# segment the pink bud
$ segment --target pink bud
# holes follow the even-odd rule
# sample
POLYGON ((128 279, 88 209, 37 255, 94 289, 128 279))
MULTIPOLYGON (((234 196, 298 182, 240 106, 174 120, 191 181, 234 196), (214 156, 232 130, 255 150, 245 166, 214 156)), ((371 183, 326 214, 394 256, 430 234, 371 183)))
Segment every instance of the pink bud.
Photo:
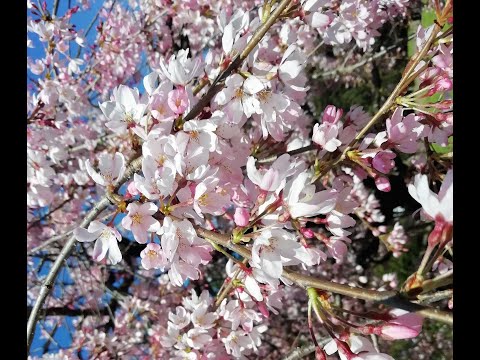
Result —
POLYGON ((413 328, 421 330, 423 323, 424 318, 421 316, 415 313, 408 312, 404 310, 398 309, 390 310, 390 314, 395 316, 395 318, 391 319, 389 323, 407 326, 413 328))
POLYGON ((392 170, 395 165, 395 163, 393 159, 396 157, 395 153, 394 153, 390 151, 379 151, 375 156, 372 161, 372 165, 376 170, 385 174, 387 174, 392 170))
POLYGON ((388 192, 391 190, 391 186, 389 181, 387 177, 379 176, 375 178, 375 182, 377 189, 384 192, 388 192))
POLYGON ((339 108, 339 109, 332 105, 328 105, 325 109, 324 113, 322 118, 323 122, 328 122, 334 124, 340 119, 343 114, 343 110, 339 108))
POLYGON ((257 304, 258 308, 261 313, 265 318, 269 318, 269 313, 268 309, 263 301, 261 302, 257 302, 257 304))
POLYGON ((250 216, 249 211, 245 208, 243 208, 237 207, 235 211, 234 218, 235 224, 238 226, 244 226, 248 225, 250 216))
POLYGON ((304 237, 310 239, 314 238, 315 234, 314 233, 311 229, 305 228, 301 228, 300 231, 304 237))
POLYGON ((386 324, 380 328, 380 333, 379 335, 383 338, 387 340, 392 340, 407 339, 416 337, 420 333, 421 329, 419 330, 405 326, 401 325, 391 324, 386 324))

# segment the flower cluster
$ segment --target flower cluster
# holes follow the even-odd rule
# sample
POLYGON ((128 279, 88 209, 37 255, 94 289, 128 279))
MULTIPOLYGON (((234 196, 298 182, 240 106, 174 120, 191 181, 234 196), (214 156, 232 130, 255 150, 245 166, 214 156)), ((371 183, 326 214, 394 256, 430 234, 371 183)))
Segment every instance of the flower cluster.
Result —
MULTIPOLYGON (((33 79, 27 93, 27 193, 28 251, 46 256, 29 263, 32 274, 40 274, 44 261, 50 261, 45 247, 70 235, 63 256, 77 246, 65 269, 74 282, 64 288, 54 285, 56 295, 46 304, 86 318, 74 325, 85 336, 73 339, 71 345, 101 359, 116 355, 135 358, 226 359, 265 355, 275 315, 291 313, 309 329, 318 359, 337 353, 342 360, 392 359, 363 336, 375 335, 383 340, 408 339, 420 335, 423 318, 399 309, 384 311, 366 304, 356 305, 332 296, 339 289, 341 294, 356 293, 361 300, 372 300, 374 290, 363 293, 358 286, 401 292, 422 303, 424 293, 446 285, 453 272, 453 166, 450 146, 453 136, 451 1, 441 9, 436 1, 437 22, 428 28, 420 27, 416 34, 417 57, 410 59, 397 87, 375 115, 359 104, 344 108, 313 100, 312 65, 328 61, 327 55, 314 54, 324 44, 347 56, 350 42, 363 51, 370 50, 387 22, 407 15, 408 1, 321 0, 285 1, 223 1, 132 0, 128 5, 106 0, 100 8, 93 43, 87 46, 87 35, 71 24, 74 13, 94 5, 84 0, 61 16, 29 1, 28 46, 44 46, 45 57, 27 61, 33 79), (369 262, 373 243, 396 258, 410 254, 410 230, 421 227, 429 232, 426 251, 417 271, 400 287, 395 272, 378 276, 369 262), (382 198, 402 187, 412 204, 393 220, 382 198), (317 317, 329 342, 318 345, 312 313, 317 317), (96 321, 90 317, 98 303, 103 305, 96 321), (304 303, 296 308, 299 284, 304 303), (399 173, 406 177, 397 187, 399 173), (420 216, 410 216, 420 207, 420 216)), ((37 286, 29 288, 29 306, 40 294, 37 286)), ((453 306, 453 296, 447 292, 441 299, 453 306)), ((64 353, 67 358, 77 358, 73 351, 64 353)))

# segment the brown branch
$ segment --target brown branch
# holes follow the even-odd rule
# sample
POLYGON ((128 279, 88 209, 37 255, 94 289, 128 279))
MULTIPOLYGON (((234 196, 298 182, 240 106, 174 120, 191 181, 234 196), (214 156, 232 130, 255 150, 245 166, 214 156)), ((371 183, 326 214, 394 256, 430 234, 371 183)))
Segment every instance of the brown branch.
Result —
POLYGON ((297 149, 288 151, 284 153, 276 155, 274 155, 264 158, 257 160, 257 163, 262 164, 270 163, 274 161, 280 156, 284 154, 288 154, 291 156, 298 155, 309 151, 316 150, 317 150, 317 146, 314 144, 310 144, 310 145, 297 149))
MULTIPOLYGON (((107 308, 97 309, 73 309, 66 307, 53 307, 49 308, 41 309, 40 314, 44 316, 94 316, 103 315, 107 316, 108 312, 107 308)), ((27 306, 27 316, 30 316, 32 310, 32 306, 27 306)))
MULTIPOLYGON (((296 348, 284 357, 283 360, 297 360, 301 359, 314 352, 315 352, 315 346, 313 343, 302 347, 298 347, 296 348)), ((318 340, 318 342, 319 346, 323 347, 324 346, 331 341, 330 337, 318 340)))
MULTIPOLYGON (((39 313, 41 308, 54 285, 58 273, 73 249, 76 242, 76 237, 72 234, 64 246, 56 260, 52 266, 45 280, 42 285, 38 296, 29 317, 27 324, 27 352, 29 351, 35 332, 35 326, 38 320, 39 313)), ((79 226, 82 227, 86 227, 104 210, 111 204, 106 195, 99 200, 86 216, 79 226)), ((132 160, 127 168, 122 178, 117 181, 115 188, 115 193, 136 171, 140 170, 142 157, 140 156, 132 160)))
MULTIPOLYGON (((452 325, 453 323, 453 317, 452 313, 428 307, 414 303, 403 297, 397 291, 380 291, 358 288, 306 275, 296 272, 290 270, 284 269, 282 276, 287 279, 304 288, 312 287, 355 298, 382 304, 392 307, 399 308, 412 312, 415 312, 425 317, 452 325)), ((198 235, 239 254, 244 258, 251 259, 251 254, 250 250, 240 245, 232 243, 229 236, 217 233, 195 226, 198 235)), ((170 215, 173 219, 180 220, 179 219, 170 215)))
POLYGON ((450 298, 453 296, 453 289, 449 289, 447 290, 439 291, 432 294, 421 294, 417 296, 419 300, 418 299, 418 303, 425 304, 427 304, 439 301, 450 298))
POLYGON ((345 160, 347 154, 363 137, 373 125, 387 113, 388 113, 395 104, 397 97, 401 95, 415 79, 419 74, 420 71, 415 71, 415 68, 427 53, 435 40, 437 35, 441 29, 437 24, 434 28, 430 36, 421 50, 412 57, 406 67, 401 79, 391 94, 373 117, 355 137, 339 156, 329 161, 322 169, 319 174, 312 179, 312 183, 323 176, 335 166, 345 160))
POLYGON ((266 22, 260 26, 247 44, 244 50, 234 58, 227 68, 221 73, 217 77, 204 95, 194 106, 188 114, 184 117, 182 121, 185 122, 193 119, 202 112, 205 107, 209 104, 212 99, 224 86, 224 81, 232 72, 238 68, 260 41, 273 24, 275 23, 285 9, 294 0, 282 0, 274 11, 270 15, 266 22))

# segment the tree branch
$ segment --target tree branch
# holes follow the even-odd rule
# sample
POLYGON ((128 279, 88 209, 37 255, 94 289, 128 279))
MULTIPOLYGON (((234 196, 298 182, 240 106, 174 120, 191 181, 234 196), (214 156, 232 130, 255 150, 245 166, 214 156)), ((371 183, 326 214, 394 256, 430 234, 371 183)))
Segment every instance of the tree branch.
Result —
POLYGON ((438 23, 434 28, 430 36, 421 50, 416 53, 410 60, 406 67, 401 79, 395 88, 379 110, 355 137, 350 143, 342 152, 338 157, 331 160, 322 169, 319 174, 312 179, 312 183, 323 176, 335 166, 345 160, 348 152, 357 144, 373 125, 387 113, 395 103, 396 98, 406 90, 408 86, 412 83, 419 74, 419 71, 415 72, 416 67, 427 53, 432 45, 441 29, 438 23))
MULTIPOLYGON (((108 312, 107 308, 97 309, 73 309, 66 307, 50 307, 52 308, 41 309, 41 314, 45 316, 90 316, 103 315, 107 316, 108 312)), ((31 315, 32 308, 31 306, 27 306, 27 316, 31 315)))
MULTIPOLYGON (((358 288, 306 275, 286 269, 284 269, 282 276, 303 288, 312 287, 355 298, 382 304, 392 307, 399 308, 412 312, 415 312, 425 317, 451 325, 453 324, 453 317, 452 313, 414 303, 403 297, 397 291, 380 291, 358 288)), ((239 254, 246 259, 251 259, 251 254, 250 250, 240 245, 232 243, 229 236, 213 232, 194 225, 198 235, 239 254)), ((169 216, 176 220, 181 220, 171 215, 169 216)))
MULTIPOLYGON (((76 242, 76 237, 72 234, 63 248, 50 270, 45 280, 42 285, 37 299, 30 314, 27 324, 27 352, 29 351, 35 331, 35 326, 38 320, 39 312, 46 299, 53 287, 57 276, 64 262, 70 254, 76 242)), ((111 204, 106 195, 104 196, 89 212, 79 226, 85 228, 104 210, 111 204)), ((132 160, 127 168, 122 178, 117 181, 115 188, 116 192, 133 174, 133 173, 140 169, 142 157, 140 156, 132 160)))
MULTIPOLYGON (((315 346, 313 343, 302 347, 298 347, 296 348, 288 354, 287 355, 283 360, 298 360, 314 352, 315 352, 315 346)), ((331 341, 330 337, 318 340, 318 344, 322 347, 326 345, 327 343, 331 341)))
POLYGON ((275 23, 285 9, 294 0, 282 0, 271 14, 265 23, 264 23, 258 28, 253 36, 247 44, 244 50, 234 58, 227 68, 221 73, 217 77, 202 98, 198 101, 187 115, 183 118, 183 122, 185 122, 193 119, 202 112, 205 107, 209 104, 211 100, 224 86, 224 81, 232 72, 238 68, 260 41, 273 24, 275 23))

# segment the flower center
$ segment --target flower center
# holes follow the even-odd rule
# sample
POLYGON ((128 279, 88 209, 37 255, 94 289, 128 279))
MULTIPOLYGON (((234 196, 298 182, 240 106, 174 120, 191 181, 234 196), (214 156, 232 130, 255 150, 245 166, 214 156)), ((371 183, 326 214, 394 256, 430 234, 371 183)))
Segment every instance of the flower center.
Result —
POLYGON ((257 95, 260 101, 262 101, 264 103, 268 101, 271 96, 271 92, 267 90, 261 90, 257 95))
POLYGON ((157 252, 154 250, 150 249, 149 251, 148 249, 147 255, 150 257, 155 257, 157 256, 157 252))
POLYGON ((242 88, 237 88, 235 91, 235 95, 234 97, 238 99, 241 99, 242 98, 244 93, 242 88))
POLYGON ((207 204, 208 195, 206 194, 204 194, 200 196, 198 200, 198 203, 203 206, 206 206, 207 204))
POLYGON ((125 119, 124 117, 125 122, 130 123, 132 123, 134 121, 133 116, 133 114, 129 112, 130 113, 126 113, 125 115, 125 119))
POLYGON ((132 222, 135 224, 140 224, 142 221, 142 217, 139 213, 135 213, 131 218, 132 218, 132 222))
POLYGON ((196 130, 194 130, 190 132, 190 136, 193 140, 198 141, 199 136, 199 132, 196 130))
POLYGON ((163 166, 164 163, 166 159, 165 155, 162 154, 162 156, 161 154, 157 160, 157 162, 159 166, 163 166))

